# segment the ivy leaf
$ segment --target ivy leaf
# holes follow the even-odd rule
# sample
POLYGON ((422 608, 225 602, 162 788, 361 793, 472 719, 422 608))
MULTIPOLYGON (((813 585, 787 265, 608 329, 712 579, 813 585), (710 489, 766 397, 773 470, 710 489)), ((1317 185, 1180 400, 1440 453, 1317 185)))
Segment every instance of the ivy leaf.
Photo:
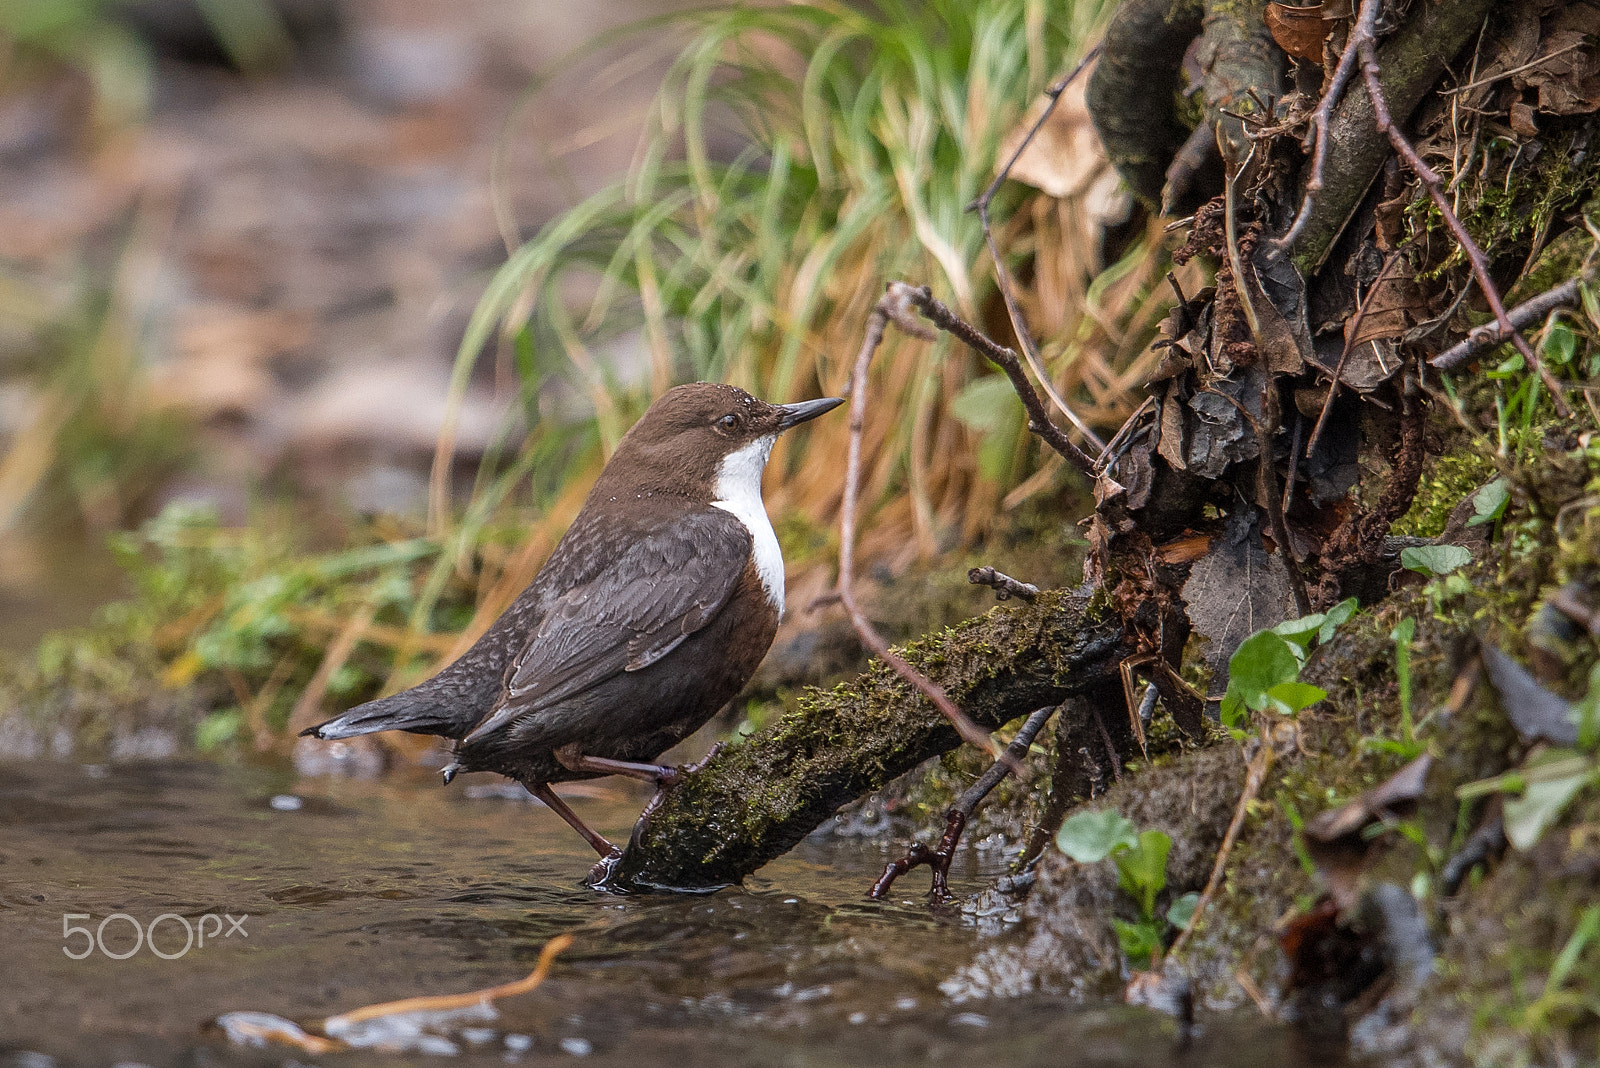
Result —
POLYGON ((1278 684, 1267 691, 1267 696, 1285 715, 1292 715, 1326 698, 1328 694, 1325 690, 1307 683, 1296 681, 1278 684))
POLYGON ((1268 709, 1272 704, 1266 693, 1275 686, 1297 680, 1301 662, 1296 647, 1280 635, 1269 630, 1256 633, 1238 647, 1229 662, 1229 691, 1237 690, 1240 700, 1248 707, 1259 711, 1268 709))
POLYGON ((1130 922, 1113 917, 1112 922, 1121 949, 1130 967, 1141 970, 1149 967, 1155 952, 1160 946, 1163 933, 1158 924, 1148 921, 1130 922))
POLYGON ((1465 523, 1467 527, 1493 522, 1501 518, 1507 508, 1511 495, 1509 484, 1504 478, 1497 478, 1478 490, 1473 498, 1474 516, 1465 523))
POLYGON ((1402 566, 1430 577, 1445 575, 1471 562, 1472 556, 1471 551, 1461 546, 1449 545, 1413 546, 1402 550, 1400 560, 1402 566))
POLYGON ((1351 597, 1337 604, 1327 612, 1318 634, 1319 644, 1331 640, 1338 628, 1354 616, 1359 609, 1358 599, 1351 597))
POLYGON ((1153 917, 1155 899, 1166 884, 1166 865, 1171 846, 1171 838, 1159 829, 1141 832, 1134 847, 1115 853, 1113 858, 1118 868, 1120 887, 1139 901, 1142 917, 1153 917))
POLYGON ((1065 821, 1056 836, 1057 846, 1070 858, 1080 863, 1093 863, 1105 859, 1118 847, 1133 848, 1139 841, 1135 824, 1113 809, 1099 811, 1078 813, 1065 821))
POLYGON ((1197 892, 1189 892, 1176 899, 1169 908, 1166 915, 1167 919, 1175 928, 1182 930, 1188 926, 1196 910, 1201 895, 1197 892))
POLYGON ((1297 645, 1302 652, 1308 650, 1312 640, 1318 636, 1326 620, 1326 615, 1322 613, 1314 613, 1297 619, 1286 621, 1271 628, 1271 632, 1297 645))

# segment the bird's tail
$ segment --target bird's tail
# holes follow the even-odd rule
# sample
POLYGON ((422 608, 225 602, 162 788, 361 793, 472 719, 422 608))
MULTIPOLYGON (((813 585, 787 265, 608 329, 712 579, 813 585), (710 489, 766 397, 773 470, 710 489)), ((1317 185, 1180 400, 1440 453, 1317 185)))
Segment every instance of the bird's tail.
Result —
POLYGON ((404 692, 359 705, 321 724, 306 729, 300 734, 328 740, 342 739, 387 730, 400 730, 415 733, 454 737, 459 735, 462 725, 451 707, 412 691, 404 692))

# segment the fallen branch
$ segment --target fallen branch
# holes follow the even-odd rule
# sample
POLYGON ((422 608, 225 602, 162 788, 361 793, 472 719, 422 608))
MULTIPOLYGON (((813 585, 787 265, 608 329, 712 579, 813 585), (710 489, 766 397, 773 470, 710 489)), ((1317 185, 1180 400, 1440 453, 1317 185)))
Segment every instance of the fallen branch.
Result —
POLYGON ((1040 591, 1038 587, 1030 583, 1023 582, 987 566, 971 568, 968 573, 968 580, 971 584, 987 586, 995 590, 997 600, 1004 601, 1014 596, 1030 602, 1036 599, 1040 591))
POLYGON ((1073 443, 1059 427, 1051 421, 1040 398, 1022 368, 1018 354, 1014 350, 1000 345, 960 318, 946 306, 934 298, 928 287, 914 288, 902 281, 890 284, 891 293, 915 306, 920 313, 937 327, 958 338, 996 365, 1006 374, 1023 405, 1029 420, 1027 428, 1081 472, 1093 478, 1094 461, 1073 443))
MULTIPOLYGON (((837 590, 840 600, 862 643, 930 700, 953 725, 962 740, 1000 759, 1007 759, 986 732, 980 729, 939 687, 892 650, 861 609, 853 593, 856 510, 861 474, 861 444, 865 418, 867 371, 889 321, 905 322, 910 319, 904 308, 911 286, 893 282, 873 310, 852 375, 849 391, 851 401, 846 475, 841 510, 841 545, 837 590)), ((912 321, 913 333, 921 329, 912 321)))
POLYGON ((1058 105, 1062 92, 1100 55, 1103 45, 1097 45, 1087 53, 1074 69, 1047 88, 1048 103, 989 186, 967 209, 977 211, 988 250, 996 272, 997 285, 1014 331, 1027 361, 1051 401, 1094 448, 1101 450, 1104 446, 1096 434, 1057 393, 1045 369, 1036 344, 1015 298, 1012 281, 993 235, 988 209, 997 190, 1058 105))
MULTIPOLYGON (((1558 308, 1577 304, 1587 277, 1579 276, 1526 301, 1506 313, 1506 319, 1514 330, 1520 330, 1542 319, 1550 312, 1558 308)), ((1504 325, 1496 321, 1472 329, 1464 340, 1429 361, 1430 366, 1443 370, 1453 369, 1505 340, 1504 325)))
POLYGON ((1350 33, 1331 80, 1312 116, 1312 125, 1301 146, 1313 151, 1310 174, 1306 182, 1301 206, 1291 227, 1278 241, 1279 247, 1287 249, 1298 239, 1309 221, 1316 196, 1324 187, 1324 173, 1329 141, 1329 122, 1334 108, 1342 97, 1355 67, 1358 42, 1362 36, 1371 37, 1377 8, 1363 6, 1355 29, 1350 33))
MULTIPOLYGON (((954 727, 903 677, 880 661, 861 676, 828 692, 807 691, 796 709, 740 745, 729 747, 671 791, 651 819, 637 828, 618 865, 615 884, 635 888, 707 889, 732 884, 788 850, 847 803, 884 786, 922 762, 961 744, 954 727)), ((1122 623, 1107 607, 1091 608, 1091 594, 1044 591, 1034 604, 1012 602, 898 651, 905 660, 940 686, 981 728, 992 731, 1031 712, 1118 683, 1118 662, 1128 654, 1122 623)))

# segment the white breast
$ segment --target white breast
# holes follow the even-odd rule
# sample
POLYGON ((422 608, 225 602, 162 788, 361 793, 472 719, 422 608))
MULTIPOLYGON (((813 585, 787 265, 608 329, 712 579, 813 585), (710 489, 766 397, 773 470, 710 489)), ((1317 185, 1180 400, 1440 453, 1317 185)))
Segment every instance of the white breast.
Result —
POLYGON ((770 602, 782 616, 784 608, 785 572, 780 547, 761 498, 761 479, 776 436, 770 434, 725 457, 719 475, 712 505, 733 514, 746 526, 752 537, 755 564, 770 602))

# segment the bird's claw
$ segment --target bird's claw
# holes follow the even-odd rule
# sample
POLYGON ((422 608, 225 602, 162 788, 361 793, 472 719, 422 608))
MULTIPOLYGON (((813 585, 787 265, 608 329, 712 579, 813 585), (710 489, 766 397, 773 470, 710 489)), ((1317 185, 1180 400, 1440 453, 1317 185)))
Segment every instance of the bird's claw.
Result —
POLYGON ((612 852, 595 863, 591 868, 583 882, 584 886, 591 889, 606 891, 613 891, 612 878, 622 858, 622 850, 613 847, 612 852))

